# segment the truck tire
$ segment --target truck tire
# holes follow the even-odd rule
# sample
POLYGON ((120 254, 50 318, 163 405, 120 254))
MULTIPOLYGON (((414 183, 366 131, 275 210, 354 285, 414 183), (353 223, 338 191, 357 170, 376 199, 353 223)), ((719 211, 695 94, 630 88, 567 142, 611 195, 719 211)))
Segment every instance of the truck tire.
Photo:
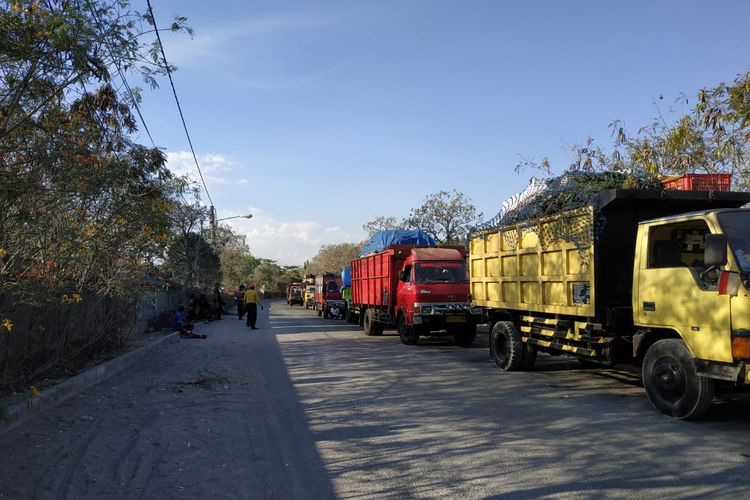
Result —
POLYGON ((642 367, 642 376, 648 399, 654 408, 665 415, 684 420, 695 419, 705 414, 712 404, 714 393, 714 380, 698 375, 693 358, 683 341, 679 339, 670 338, 660 340, 651 345, 645 355, 642 367))
POLYGON ((377 336, 382 334, 382 326, 373 318, 374 314, 372 309, 367 309, 365 312, 363 325, 364 329, 365 335, 370 336, 377 336))
POLYGON ((523 346, 523 360, 521 364, 521 370, 529 370, 533 369, 535 362, 537 358, 537 349, 535 345, 524 343, 523 346))
POLYGON ((321 309, 317 309, 317 313, 319 317, 322 316, 323 310, 321 309))
POLYGON ((490 346, 492 357, 497 367, 506 371, 514 371, 520 369, 523 361, 524 350, 520 335, 513 323, 508 321, 501 321, 495 324, 491 333, 490 346))
POLYGON ((455 340, 455 344, 461 347, 468 347, 472 344, 476 337, 476 325, 470 325, 472 326, 467 326, 464 330, 455 332, 453 335, 455 340))
POLYGON ((397 329, 399 333, 400 338, 403 343, 407 345, 417 345, 420 337, 419 333, 413 325, 408 325, 405 318, 405 315, 401 314, 398 319, 397 329))

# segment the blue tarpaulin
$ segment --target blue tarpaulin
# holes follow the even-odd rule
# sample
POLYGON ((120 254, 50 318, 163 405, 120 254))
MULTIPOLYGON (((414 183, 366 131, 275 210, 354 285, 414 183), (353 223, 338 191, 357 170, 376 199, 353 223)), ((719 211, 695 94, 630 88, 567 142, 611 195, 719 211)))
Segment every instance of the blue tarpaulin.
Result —
POLYGON ((399 244, 403 245, 438 246, 433 238, 426 233, 421 231, 407 230, 385 230, 374 234, 367 242, 357 255, 360 257, 382 251, 390 245, 394 245, 399 244))
POLYGON ((351 267, 349 266, 345 266, 347 267, 344 267, 341 274, 342 284, 342 289, 347 286, 351 286, 352 282, 352 276, 351 267))

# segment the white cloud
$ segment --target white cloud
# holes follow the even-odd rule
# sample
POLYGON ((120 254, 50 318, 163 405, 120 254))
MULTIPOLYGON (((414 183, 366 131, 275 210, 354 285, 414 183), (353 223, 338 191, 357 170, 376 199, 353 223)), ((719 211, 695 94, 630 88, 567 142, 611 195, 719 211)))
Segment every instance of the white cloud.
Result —
POLYGON ((206 62, 217 64, 234 59, 238 47, 246 47, 250 43, 248 39, 254 37, 274 35, 296 30, 326 28, 338 23, 334 17, 308 13, 304 15, 259 19, 233 24, 224 24, 210 28, 204 31, 198 31, 194 38, 179 36, 170 37, 167 52, 171 62, 179 66, 189 66, 204 67, 206 62))
MULTIPOLYGON (((322 245, 334 243, 351 242, 357 242, 362 239, 364 235, 358 234, 354 235, 339 227, 325 227, 315 221, 305 220, 291 220, 281 221, 257 208, 248 206, 248 212, 253 213, 253 219, 233 219, 225 222, 236 232, 246 236, 246 241, 252 254, 257 257, 273 259, 284 265, 300 265, 314 256, 319 250, 322 245)), ((240 214, 230 213, 220 213, 218 217, 229 217, 240 214)))
MULTIPOLYGON (((222 184, 247 184, 249 180, 242 178, 236 178, 235 164, 231 159, 226 156, 221 154, 210 153, 208 154, 197 155, 199 165, 204 178, 207 184, 211 185, 222 184)), ((167 152, 167 167, 176 175, 181 176, 186 175, 195 183, 200 183, 200 176, 191 152, 187 151, 177 151, 175 152, 167 152)))

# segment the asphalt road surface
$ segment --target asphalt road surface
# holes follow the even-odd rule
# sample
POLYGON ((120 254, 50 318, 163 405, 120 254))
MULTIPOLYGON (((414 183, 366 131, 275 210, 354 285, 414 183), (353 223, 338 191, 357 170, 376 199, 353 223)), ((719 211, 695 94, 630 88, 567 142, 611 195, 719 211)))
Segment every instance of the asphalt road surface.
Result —
POLYGON ((536 371, 507 373, 495 369, 488 357, 486 335, 469 349, 454 346, 450 338, 425 339, 417 346, 404 346, 392 330, 382 337, 367 337, 357 328, 278 301, 261 311, 260 330, 251 331, 233 317, 198 326, 210 338, 167 344, 130 369, 0 436, 0 498, 228 498, 387 498, 692 497, 750 497, 750 395, 725 394, 704 420, 680 423, 652 411, 637 378, 628 372, 605 369, 581 370, 573 359, 540 356, 536 371))

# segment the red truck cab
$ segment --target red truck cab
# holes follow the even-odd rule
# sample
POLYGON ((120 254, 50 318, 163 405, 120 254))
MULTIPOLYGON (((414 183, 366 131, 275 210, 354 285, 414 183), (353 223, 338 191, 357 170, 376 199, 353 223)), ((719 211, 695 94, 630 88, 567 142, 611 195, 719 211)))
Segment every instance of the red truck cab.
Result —
POLYGON ((384 251, 358 258, 352 262, 352 302, 367 335, 380 335, 383 328, 396 327, 404 344, 416 344, 421 335, 453 335, 458 345, 469 346, 476 336, 476 326, 481 318, 479 311, 472 311, 469 294, 469 280, 464 247, 417 247, 405 245, 391 245, 384 251))
POLYGON ((340 290, 342 282, 340 276, 326 272, 326 274, 317 276, 315 279, 316 288, 314 309, 318 310, 318 316, 323 316, 329 319, 331 307, 335 305, 339 310, 341 315, 345 312, 346 303, 342 298, 340 290))

